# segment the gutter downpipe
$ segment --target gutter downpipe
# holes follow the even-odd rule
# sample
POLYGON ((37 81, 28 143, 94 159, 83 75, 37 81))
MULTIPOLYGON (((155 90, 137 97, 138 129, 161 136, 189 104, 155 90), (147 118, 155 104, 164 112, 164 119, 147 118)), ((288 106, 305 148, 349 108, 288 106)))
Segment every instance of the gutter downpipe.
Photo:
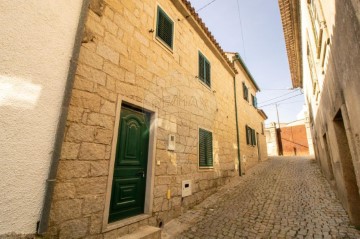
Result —
POLYGON ((77 62, 79 55, 82 42, 83 33, 85 22, 87 16, 88 8, 90 0, 83 0, 82 6, 80 12, 79 20, 77 28, 74 42, 72 55, 70 61, 68 73, 64 92, 59 120, 57 127, 57 131, 55 137, 54 145, 54 149, 51 160, 50 165, 49 171, 48 178, 46 182, 46 186, 44 200, 40 220, 37 226, 37 234, 43 234, 47 232, 52 199, 54 188, 56 182, 56 178, 61 152, 62 145, 66 126, 66 122, 68 113, 68 108, 70 101, 74 80, 77 67, 77 62))
MULTIPOLYGON (((238 119, 237 102, 236 85, 236 78, 235 76, 233 77, 234 89, 235 107, 236 126, 237 136, 237 146, 238 150, 237 150, 239 165, 239 176, 242 176, 241 158, 240 155, 240 136, 238 124, 238 119)), ((235 59, 233 62, 234 65, 235 61, 235 59)))

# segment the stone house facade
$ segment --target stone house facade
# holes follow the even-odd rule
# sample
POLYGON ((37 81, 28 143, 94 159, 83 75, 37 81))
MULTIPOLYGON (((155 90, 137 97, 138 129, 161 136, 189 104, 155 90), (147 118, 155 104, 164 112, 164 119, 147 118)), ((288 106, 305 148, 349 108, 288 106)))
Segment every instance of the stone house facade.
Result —
POLYGON ((72 85, 65 86, 72 92, 68 105, 64 106, 64 129, 60 118, 58 132, 60 136, 55 146, 53 159, 60 152, 59 160, 51 164, 41 217, 33 219, 34 225, 38 221, 37 233, 56 238, 115 238, 132 232, 144 225, 161 226, 187 209, 197 204, 235 177, 240 175, 257 162, 266 159, 266 148, 262 127, 266 114, 250 104, 256 104, 256 93, 259 89, 239 56, 227 56, 186 0, 137 1, 133 0, 94 0, 83 2, 82 11, 86 11, 86 19, 80 18, 80 38, 74 39, 78 44, 78 58, 76 53, 70 62, 75 65, 72 85), (243 82, 248 88, 248 101, 243 100, 243 82), (86 20, 82 29, 81 21, 86 20))
POLYGON ((267 154, 266 140, 264 132, 264 122, 267 118, 265 112, 258 108, 257 103, 256 93, 260 91, 259 87, 241 58, 237 53, 227 53, 228 58, 232 60, 238 73, 235 78, 236 82, 237 108, 240 143, 240 147, 242 167, 242 173, 246 173, 246 170, 250 168, 260 161, 266 160, 268 155, 267 154))
POLYGON ((293 86, 303 88, 308 109, 315 154, 325 176, 336 190, 338 196, 354 225, 360 226, 360 163, 359 159, 360 151, 359 135, 360 131, 359 119, 360 115, 360 106, 358 102, 360 91, 360 71, 359 67, 360 59, 360 17, 359 13, 360 9, 359 1, 354 0, 346 1, 327 1, 319 0, 297 1, 279 0, 286 43, 292 77, 293 86))

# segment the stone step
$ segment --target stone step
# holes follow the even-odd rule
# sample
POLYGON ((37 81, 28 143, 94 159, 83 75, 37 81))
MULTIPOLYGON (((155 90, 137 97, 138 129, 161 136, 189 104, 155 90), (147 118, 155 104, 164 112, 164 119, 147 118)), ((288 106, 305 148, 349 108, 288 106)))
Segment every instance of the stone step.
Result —
POLYGON ((149 226, 143 226, 139 228, 139 229, 132 233, 118 238, 119 239, 161 239, 161 229, 157 227, 149 226))

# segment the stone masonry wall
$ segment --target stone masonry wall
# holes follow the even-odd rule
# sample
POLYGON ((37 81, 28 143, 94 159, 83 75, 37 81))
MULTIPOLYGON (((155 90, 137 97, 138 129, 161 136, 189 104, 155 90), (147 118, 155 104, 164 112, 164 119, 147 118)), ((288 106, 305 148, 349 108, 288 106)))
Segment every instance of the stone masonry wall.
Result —
POLYGON ((241 74, 236 75, 236 81, 238 112, 239 131, 240 137, 240 147, 242 164, 242 171, 246 173, 246 170, 250 168, 259 162, 259 158, 258 145, 253 146, 247 144, 246 135, 246 131, 245 126, 247 125, 256 131, 259 134, 261 162, 262 161, 267 159, 267 146, 266 144, 265 131, 263 135, 262 122, 264 126, 264 120, 257 110, 252 104, 251 99, 251 95, 256 96, 256 91, 255 87, 245 74, 245 72, 239 68, 238 70, 241 74), (246 101, 243 96, 243 89, 242 82, 246 82, 245 83, 249 90, 249 101, 246 101))
MULTIPOLYGON (((181 211, 198 203, 215 191, 217 187, 224 184, 237 174, 234 167, 237 161, 236 136, 233 88, 233 73, 228 70, 189 23, 187 19, 177 10, 171 1, 105 0, 99 12, 89 11, 85 29, 84 41, 82 45, 70 104, 66 130, 51 211, 49 235, 70 238, 86 237, 91 238, 113 238, 133 231, 141 225, 156 225, 158 220, 166 221, 179 215, 181 211), (161 160, 161 165, 155 167, 153 210, 150 218, 103 234, 102 222, 104 214, 108 175, 113 168, 109 168, 116 112, 118 96, 126 96, 141 105, 149 105, 157 109, 158 115, 156 122, 156 149, 154 161, 161 160), (173 20, 175 36, 173 53, 165 49, 150 30, 155 29, 157 1, 163 9, 173 20), (198 169, 198 127, 213 131, 214 160, 214 169, 206 170, 198 169), (202 52, 211 63, 211 90, 198 80, 198 49, 202 52), (181 180, 192 179, 193 195, 185 198, 181 198, 181 180), (167 140, 170 133, 176 136, 176 152, 167 152, 167 140), (167 189, 171 189, 171 199, 166 199, 167 189)), ((252 126, 259 132, 260 123, 252 126)))
MULTIPOLYGON (((360 35, 360 25, 358 16, 359 6, 352 1, 348 1, 341 3, 337 1, 320 1, 326 25, 323 41, 329 40, 327 47, 327 53, 324 58, 324 66, 322 67, 322 54, 320 59, 315 59, 319 81, 320 89, 318 98, 312 92, 311 81, 307 67, 308 63, 306 58, 304 58, 304 75, 309 77, 304 80, 306 98, 309 103, 309 108, 314 118, 312 128, 312 132, 315 152, 323 171, 330 182, 336 187, 338 196, 349 215, 352 221, 356 225, 360 225, 360 210, 359 203, 350 208, 350 202, 357 202, 354 200, 359 200, 360 188, 360 162, 359 158, 360 152, 360 126, 358 122, 360 115, 360 107, 358 103, 358 99, 360 91, 360 72, 358 66, 360 62, 360 47, 359 43, 360 35), (346 133, 340 133, 336 131, 336 122, 334 119, 338 111, 341 110, 346 133), (343 160, 350 155, 351 161, 349 164, 343 160), (349 188, 353 188, 351 195, 349 188), (349 154, 344 156, 344 151, 349 154), (350 184, 349 178, 353 178, 350 184), (358 190, 357 195, 353 192, 358 190), (355 174, 354 178, 350 176, 355 174)), ((311 29, 311 20, 304 17, 303 22, 307 22, 303 29, 311 29)), ((303 15, 308 16, 308 12, 304 12, 303 15)), ((314 40, 310 39, 310 43, 313 44, 314 40)), ((306 11, 307 7, 303 7, 306 11)), ((307 44, 305 40, 303 44, 307 44)))

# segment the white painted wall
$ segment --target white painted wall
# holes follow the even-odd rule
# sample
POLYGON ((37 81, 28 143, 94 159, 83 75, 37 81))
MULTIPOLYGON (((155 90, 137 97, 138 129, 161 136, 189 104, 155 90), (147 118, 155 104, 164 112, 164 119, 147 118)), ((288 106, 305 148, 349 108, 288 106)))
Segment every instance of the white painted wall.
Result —
POLYGON ((64 89, 76 31, 78 23, 82 1, 66 0, 57 1, 53 0, 0 0, 0 7, 0 131, 0 235, 11 232, 20 233, 35 233, 37 220, 39 220, 44 196, 45 184, 48 172, 64 89))

